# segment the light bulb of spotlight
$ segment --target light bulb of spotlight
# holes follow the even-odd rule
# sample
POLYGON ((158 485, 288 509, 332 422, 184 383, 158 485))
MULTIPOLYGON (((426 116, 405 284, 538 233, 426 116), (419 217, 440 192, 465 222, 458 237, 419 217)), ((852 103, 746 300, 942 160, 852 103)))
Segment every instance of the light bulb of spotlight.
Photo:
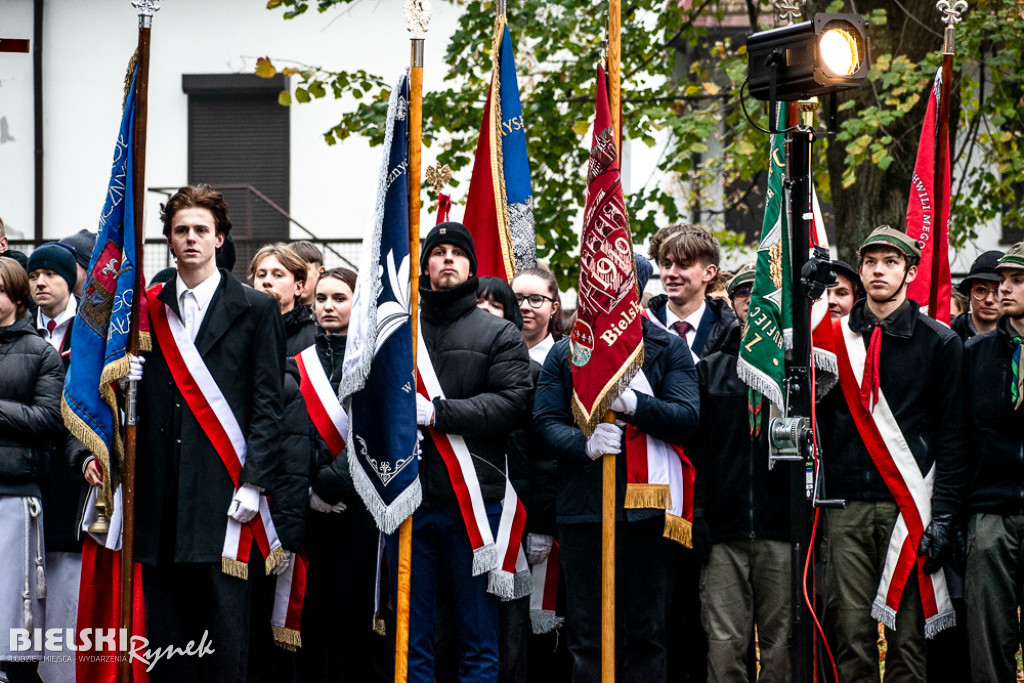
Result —
POLYGON ((860 61, 856 41, 848 30, 837 28, 831 28, 823 32, 819 40, 819 53, 824 64, 835 76, 849 76, 857 71, 860 61))

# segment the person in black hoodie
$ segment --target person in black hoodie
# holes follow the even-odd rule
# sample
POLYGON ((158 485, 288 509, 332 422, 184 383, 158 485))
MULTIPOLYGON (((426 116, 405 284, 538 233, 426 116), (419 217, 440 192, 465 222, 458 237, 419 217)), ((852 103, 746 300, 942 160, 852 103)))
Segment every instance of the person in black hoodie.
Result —
POLYGON ((1021 639, 1018 609, 1021 604, 1024 564, 1021 553, 1024 512, 1024 411, 1024 394, 1020 382, 1021 350, 1024 338, 1024 243, 1016 243, 995 265, 999 281, 998 292, 1001 314, 995 329, 973 337, 965 344, 965 404, 967 408, 968 450, 972 458, 967 497, 967 554, 965 594, 971 665, 975 681, 1014 681, 1017 667, 1015 657, 1021 639))
POLYGON ((290 358, 312 344, 315 333, 315 323, 308 308, 298 303, 304 291, 307 274, 306 263, 286 245, 279 243, 262 247, 253 258, 250 264, 249 272, 254 288, 272 295, 278 302, 285 326, 286 340, 286 356, 290 358))
MULTIPOLYGON (((711 355, 698 364, 701 417, 696 437, 686 446, 696 468, 693 542, 704 563, 700 584, 703 624, 709 638, 708 669, 710 681, 746 680, 748 645, 756 623, 760 654, 760 681, 786 681, 789 675, 788 646, 791 617, 789 587, 791 565, 789 539, 789 475, 785 468, 769 469, 767 424, 751 427, 748 417, 748 386, 736 375, 741 328, 734 328, 722 350, 711 355)), ((741 323, 745 322, 755 271, 753 262, 741 268, 726 288, 741 323)), ((768 414, 768 401, 763 399, 762 414, 768 414)))
MULTIPOLYGON (((28 278, 21 266, 12 259, 0 257, 0 545, 5 550, 0 556, 0 630, 11 634, 16 629, 45 629, 45 586, 41 488, 47 477, 49 450, 52 443, 63 439, 64 431, 59 408, 64 373, 59 353, 37 335, 34 325, 25 318, 29 296, 28 278)), ((10 638, 0 639, 0 676, 14 683, 39 680, 36 670, 43 652, 31 649, 22 652, 14 649, 10 638)))

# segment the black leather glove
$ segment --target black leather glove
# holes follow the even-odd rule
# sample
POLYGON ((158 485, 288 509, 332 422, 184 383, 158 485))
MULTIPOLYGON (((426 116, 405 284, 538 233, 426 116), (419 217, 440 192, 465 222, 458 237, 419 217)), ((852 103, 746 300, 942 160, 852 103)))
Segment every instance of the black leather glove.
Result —
POLYGON ((711 555, 712 543, 709 526, 703 517, 695 514, 692 529, 692 542, 693 548, 698 554, 703 564, 708 564, 711 555))
POLYGON ((918 555, 928 557, 924 564, 924 571, 930 574, 939 571, 952 555, 955 530, 954 525, 954 515, 945 513, 935 515, 923 535, 920 545, 918 555))

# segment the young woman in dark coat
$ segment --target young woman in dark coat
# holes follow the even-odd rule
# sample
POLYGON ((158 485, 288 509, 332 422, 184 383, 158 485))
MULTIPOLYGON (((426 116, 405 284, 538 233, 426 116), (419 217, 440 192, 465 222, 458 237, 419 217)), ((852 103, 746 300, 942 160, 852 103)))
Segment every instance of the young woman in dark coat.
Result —
MULTIPOLYGON (((47 478, 50 448, 54 440, 64 437, 59 405, 64 374, 62 362, 56 350, 38 336, 34 326, 25 316, 29 300, 29 286, 26 273, 15 260, 0 256, 0 546, 5 550, 0 556, 0 631, 7 633, 14 629, 45 628, 45 577, 41 485, 47 478)), ((12 652, 8 639, 0 639, 0 677, 15 683, 39 680, 36 670, 43 651, 12 652)))
MULTIPOLYGON (((306 594, 302 618, 301 681, 323 681, 384 682, 393 680, 392 640, 374 632, 374 603, 379 535, 375 522, 355 490, 349 472, 347 451, 334 455, 317 432, 307 414, 305 420, 315 443, 310 483, 309 515, 306 526, 304 545, 309 561, 306 594)), ((323 273, 316 284, 313 308, 317 324, 314 342, 317 356, 333 390, 337 391, 340 381, 356 273, 346 268, 334 268, 323 273)))

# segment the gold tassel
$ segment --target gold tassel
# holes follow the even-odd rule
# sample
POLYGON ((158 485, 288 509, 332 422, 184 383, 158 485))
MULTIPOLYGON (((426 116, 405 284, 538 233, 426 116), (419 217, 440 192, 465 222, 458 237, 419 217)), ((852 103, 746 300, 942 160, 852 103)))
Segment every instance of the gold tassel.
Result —
POLYGON ((270 575, 275 567, 286 561, 287 557, 282 547, 279 546, 272 549, 265 561, 265 571, 267 575, 270 575))
POLYGON ((645 508, 650 508, 664 510, 671 507, 671 496, 669 484, 660 484, 628 483, 624 501, 624 508, 630 509, 645 508))
POLYGON ((386 636, 386 628, 384 619, 374 613, 373 620, 373 631, 381 636, 386 636))
POLYGON ((244 580, 248 580, 248 568, 247 564, 236 559, 224 557, 222 557, 222 572, 228 575, 244 580))
POLYGON ((284 649, 294 652, 302 645, 300 632, 283 626, 279 626, 275 624, 272 627, 275 644, 284 649))
POLYGON ((687 548, 692 548, 692 522, 682 517, 676 516, 670 513, 666 513, 665 520, 665 524, 663 536, 678 543, 687 548))

